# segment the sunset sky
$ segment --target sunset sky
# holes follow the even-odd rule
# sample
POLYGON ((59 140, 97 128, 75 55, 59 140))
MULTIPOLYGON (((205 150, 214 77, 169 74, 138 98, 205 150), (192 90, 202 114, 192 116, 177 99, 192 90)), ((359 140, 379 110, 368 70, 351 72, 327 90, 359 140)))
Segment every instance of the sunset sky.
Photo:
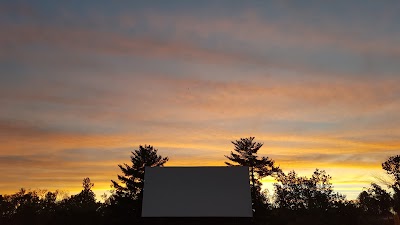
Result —
MULTIPOLYGON (((258 155, 271 157, 286 172, 293 170, 309 177, 316 168, 323 169, 332 176, 335 190, 352 199, 379 176, 384 176, 380 164, 390 156, 400 153, 400 4, 397 0, 373 1, 164 1, 151 1, 0 1, 0 194, 12 194, 22 187, 34 189, 66 190, 73 194, 81 190, 82 178, 91 177, 97 196, 110 189, 111 179, 115 179, 119 172, 118 164, 129 162, 130 152, 140 145, 149 144, 157 148, 161 155, 171 157, 166 166, 223 166, 227 154, 234 148, 231 141, 244 137, 255 136, 257 141, 265 143, 258 155)), ((271 178, 264 181, 272 193, 271 178)))

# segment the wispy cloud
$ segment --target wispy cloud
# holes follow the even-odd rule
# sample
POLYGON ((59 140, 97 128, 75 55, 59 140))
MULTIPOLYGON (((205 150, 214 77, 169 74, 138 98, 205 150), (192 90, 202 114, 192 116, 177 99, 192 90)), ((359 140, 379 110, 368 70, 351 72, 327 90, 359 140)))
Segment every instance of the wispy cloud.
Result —
MULTIPOLYGON (((237 52, 224 52, 198 46, 180 41, 169 41, 159 40, 153 37, 148 37, 144 36, 140 37, 109 33, 98 31, 77 28, 69 29, 59 29, 54 27, 30 26, 26 27, 22 26, 8 26, 2 33, 1 43, 3 43, 2 48, 5 48, 10 45, 21 45, 44 44, 65 49, 72 49, 76 51, 88 51, 92 53, 98 53, 110 55, 127 55, 125 54, 138 55, 144 57, 151 57, 172 58, 184 60, 199 60, 208 63, 220 63, 225 64, 240 63, 263 64, 268 62, 256 56, 247 55, 237 52)), ((12 54, 9 49, 8 53, 12 54)))
POLYGON ((294 2, 269 2, 266 8, 247 4, 222 10, 216 6, 205 13, 202 8, 164 9, 148 7, 112 11, 102 6, 72 10, 76 5, 67 3, 43 6, 39 3, 23 4, 1 4, 0 9, 0 105, 0 169, 2 174, 0 190, 14 191, 21 186, 46 187, 54 176, 60 177, 56 185, 79 190, 81 177, 89 176, 101 184, 99 188, 106 189, 118 171, 117 164, 128 161, 129 151, 140 144, 151 144, 160 149, 160 153, 171 157, 170 165, 223 165, 224 157, 232 148, 230 141, 241 137, 254 136, 265 145, 259 154, 270 156, 285 169, 309 173, 314 167, 327 168, 347 192, 367 182, 366 171, 378 171, 382 160, 388 155, 398 152, 400 131, 397 125, 400 120, 398 61, 400 54, 395 5, 378 6, 373 13, 368 7, 349 5, 340 18, 335 10, 342 7, 340 2, 337 8, 319 4, 303 8, 295 7, 294 2), (25 164, 33 169, 28 171, 19 165, 25 164), (340 175, 351 170, 348 176, 340 175))
MULTIPOLYGON (((152 13, 123 20, 132 21, 136 20, 145 21, 149 26, 149 31, 142 34, 133 35, 123 31, 111 33, 85 27, 58 27, 42 24, 21 25, 13 24, 6 24, 2 30, 1 40, 3 52, 3 58, 18 52, 8 46, 41 45, 46 45, 70 51, 97 53, 109 55, 134 55, 142 57, 154 57, 166 59, 185 60, 191 60, 206 63, 227 65, 238 64, 247 64, 268 67, 284 68, 303 71, 322 71, 303 58, 288 60, 276 53, 276 47, 282 48, 281 54, 287 55, 287 51, 301 51, 304 55, 314 54, 315 50, 326 52, 342 51, 357 55, 365 55, 364 59, 374 57, 372 56, 398 58, 400 51, 396 46, 398 39, 385 37, 375 38, 361 38, 354 35, 349 28, 344 30, 328 29, 318 29, 309 25, 300 23, 290 25, 270 22, 258 15, 257 11, 251 11, 234 18, 212 17, 204 19, 191 16, 152 13), (226 39, 218 44, 211 45, 207 42, 214 38, 226 39), (247 47, 247 51, 237 46, 238 42, 247 47), (175 32, 172 36, 165 31, 171 29, 175 32)), ((371 67, 366 61, 364 73, 371 67)), ((138 29, 144 25, 142 24, 132 24, 138 29)), ((23 57, 22 51, 18 57, 23 57)))
POLYGON ((271 21, 266 18, 263 18, 261 13, 256 10, 250 10, 235 17, 225 17, 213 16, 205 18, 200 18, 189 15, 176 15, 155 13, 147 14, 146 18, 156 31, 172 29, 176 38, 188 37, 209 38, 221 35, 229 41, 241 41, 248 45, 252 46, 256 45, 288 47, 296 49, 302 48, 315 50, 323 47, 334 48, 338 48, 344 51, 353 51, 357 54, 368 54, 368 53, 398 57, 400 53, 400 49, 394 44, 399 41, 393 37, 382 36, 378 37, 369 37, 361 36, 372 28, 366 27, 346 27, 336 24, 328 24, 324 27, 317 26, 305 23, 300 20, 280 21, 271 21))

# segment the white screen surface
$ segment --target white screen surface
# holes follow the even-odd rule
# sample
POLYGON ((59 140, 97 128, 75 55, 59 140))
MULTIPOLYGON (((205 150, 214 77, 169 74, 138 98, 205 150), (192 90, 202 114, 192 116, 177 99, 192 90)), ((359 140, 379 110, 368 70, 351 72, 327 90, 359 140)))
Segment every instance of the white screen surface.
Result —
POLYGON ((248 167, 151 167, 146 167, 143 197, 142 214, 143 217, 252 217, 251 197, 249 179, 248 167))

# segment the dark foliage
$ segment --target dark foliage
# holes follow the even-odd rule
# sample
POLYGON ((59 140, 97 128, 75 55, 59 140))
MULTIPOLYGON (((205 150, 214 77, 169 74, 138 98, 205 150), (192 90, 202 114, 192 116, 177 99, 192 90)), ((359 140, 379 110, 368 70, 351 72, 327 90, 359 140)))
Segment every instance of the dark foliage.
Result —
MULTIPOLYGON (((236 152, 226 157, 238 165, 250 166, 249 174, 253 190, 257 191, 256 199, 258 203, 257 214, 251 224, 268 225, 334 225, 338 224, 349 225, 390 225, 394 223, 392 209, 398 210, 399 204, 399 156, 393 156, 381 165, 394 179, 390 187, 394 190, 394 194, 389 193, 379 185, 372 183, 370 187, 361 193, 356 201, 345 200, 344 196, 334 192, 330 177, 325 171, 316 169, 310 178, 299 176, 293 171, 286 174, 282 173, 279 168, 274 166, 274 162, 265 156, 260 158, 256 155, 262 144, 254 142, 254 138, 248 138, 233 142, 236 152), (259 178, 277 173, 274 200, 271 204, 266 193, 260 191, 261 184, 259 178)), ((98 202, 92 189, 94 185, 89 178, 83 179, 82 191, 78 194, 67 197, 60 191, 50 191, 40 190, 32 191, 21 189, 13 195, 0 195, 0 225, 65 225, 69 224, 86 225, 107 225, 144 224, 145 220, 138 217, 140 208, 145 166, 163 166, 169 158, 157 155, 157 150, 150 146, 140 147, 132 153, 131 159, 132 165, 119 165, 124 175, 117 176, 122 184, 112 181, 116 191, 102 203, 98 202)), ((160 220, 158 224, 213 224, 246 224, 250 221, 219 218, 215 219, 205 218, 201 219, 179 218, 172 219, 165 218, 160 220)), ((231 167, 235 164, 226 163, 231 167)))
POLYGON ((280 174, 276 180, 281 183, 275 184, 275 201, 276 207, 273 211, 272 224, 296 224, 300 225, 305 224, 325 225, 344 224, 353 224, 388 225, 393 223, 392 214, 389 212, 391 199, 389 194, 374 183, 367 193, 367 199, 362 193, 362 200, 356 201, 347 201, 344 196, 338 193, 334 193, 332 184, 330 183, 331 177, 325 171, 316 169, 311 178, 303 177, 298 176, 293 170, 288 175, 280 174), (370 208, 365 209, 366 205, 370 208))
POLYGON ((303 177, 299 177, 293 170, 287 175, 281 173, 277 178, 278 184, 274 184, 275 188, 275 201, 278 207, 291 210, 308 210, 324 212, 330 209, 336 208, 341 203, 345 200, 345 197, 337 193, 334 193, 332 185, 330 182, 331 178, 325 171, 316 169, 311 178, 303 177))
POLYGON ((382 167, 387 173, 389 175, 393 178, 393 182, 390 186, 390 188, 392 188, 394 192, 393 199, 393 207, 396 212, 400 215, 400 155, 395 155, 397 156, 392 156, 387 159, 383 164, 382 162, 382 167))
POLYGON ((393 200, 388 192, 387 192, 380 186, 378 184, 372 183, 370 188, 368 188, 368 190, 361 192, 358 197, 359 205, 359 206, 366 214, 371 215, 391 215, 390 210, 392 206, 393 200))
POLYGON ((247 138, 241 138, 240 140, 232 141, 232 143, 234 146, 234 151, 231 151, 230 155, 224 156, 232 162, 225 162, 226 165, 231 166, 245 166, 249 167, 249 174, 250 178, 253 208, 256 214, 260 213, 256 211, 259 211, 263 209, 267 199, 261 191, 261 179, 267 176, 269 176, 275 173, 279 173, 281 170, 276 166, 274 161, 268 157, 260 157, 256 154, 264 144, 253 141, 255 137, 251 137, 247 138))
POLYGON ((113 210, 107 210, 109 214, 116 218, 122 218, 121 221, 128 220, 134 220, 140 217, 141 213, 141 207, 143 195, 143 190, 145 167, 152 167, 163 166, 170 159, 167 157, 163 157, 157 154, 158 150, 149 145, 141 146, 140 144, 139 149, 132 151, 131 161, 131 165, 126 164, 118 165, 124 175, 118 175, 118 179, 121 183, 113 180, 111 181, 115 191, 108 201, 109 207, 113 210))
POLYGON ((83 189, 79 194, 68 197, 57 202, 58 191, 52 192, 47 192, 43 195, 41 195, 40 191, 27 191, 23 189, 12 195, 0 196, 0 224, 5 225, 23 225, 28 224, 37 225, 49 225, 86 224, 102 224, 100 214, 98 213, 98 209, 101 204, 96 201, 94 193, 91 189, 93 185, 88 177, 83 180, 83 189))

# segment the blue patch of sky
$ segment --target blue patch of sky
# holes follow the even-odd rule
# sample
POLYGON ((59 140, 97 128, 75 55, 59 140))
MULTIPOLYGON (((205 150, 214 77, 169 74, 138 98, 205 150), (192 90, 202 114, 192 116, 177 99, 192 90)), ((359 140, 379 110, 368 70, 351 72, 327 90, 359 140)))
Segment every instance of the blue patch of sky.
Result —
POLYGON ((26 82, 26 78, 29 77, 28 69, 22 66, 21 66, 19 62, 11 59, 7 59, 5 60, 3 59, 0 63, 0 87, 2 88, 6 88, 11 87, 17 84, 20 84, 26 82))
POLYGON ((367 1, 363 0, 355 1, 337 1, 329 3, 318 1, 308 1, 305 3, 302 1, 287 1, 283 3, 280 1, 182 1, 130 1, 112 2, 103 0, 99 1, 77 1, 79 0, 58 2, 48 0, 44 1, 37 1, 33 4, 30 2, 34 7, 48 13, 55 12, 60 8, 83 15, 87 14, 88 10, 99 11, 106 15, 116 15, 123 11, 129 11, 133 13, 137 13, 145 11, 151 11, 168 12, 172 14, 181 13, 195 14, 205 16, 226 15, 237 16, 237 13, 242 12, 247 9, 255 9, 263 13, 266 18, 272 19, 276 18, 281 19, 301 16, 303 21, 309 24, 317 24, 322 21, 320 18, 328 18, 329 20, 333 18, 339 22, 345 24, 349 21, 357 21, 358 18, 362 23, 372 21, 377 19, 369 15, 383 14, 393 6, 398 6, 398 2, 394 1, 386 1, 383 3, 375 1, 367 1))

